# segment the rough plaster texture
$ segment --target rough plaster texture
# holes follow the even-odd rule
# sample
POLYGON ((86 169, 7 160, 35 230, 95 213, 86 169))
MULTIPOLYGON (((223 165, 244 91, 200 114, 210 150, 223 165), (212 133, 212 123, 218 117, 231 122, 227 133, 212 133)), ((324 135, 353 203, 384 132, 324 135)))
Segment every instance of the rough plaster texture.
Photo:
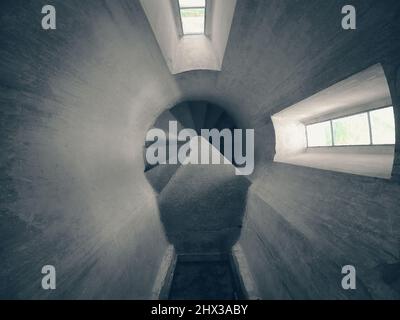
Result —
POLYGON ((1 247, 0 296, 10 298, 150 298, 153 284, 167 244, 159 219, 155 195, 143 174, 142 146, 146 131, 162 111, 183 100, 202 99, 224 106, 243 128, 256 128, 256 171, 251 178, 254 184, 247 203, 246 228, 239 241, 262 298, 398 298, 399 228, 399 144, 397 142, 393 178, 389 181, 272 163, 275 144, 271 115, 326 88, 335 83, 378 62, 382 64, 389 82, 398 128, 400 124, 399 0, 353 0, 358 10, 358 31, 345 31, 340 28, 340 11, 346 1, 238 0, 221 72, 198 71, 171 76, 138 1, 52 1, 57 8, 58 30, 44 33, 40 28, 40 11, 45 2, 15 0, 1 2, 1 92, 1 247), (336 280, 344 263, 353 263, 359 268, 360 290, 350 295, 340 291, 336 280), (52 293, 40 291, 40 267, 45 264, 54 264, 58 269, 58 290, 52 293))
POLYGON ((160 214, 167 237, 174 246, 178 254, 197 253, 203 254, 216 253, 229 253, 232 247, 238 239, 241 231, 249 181, 245 177, 235 175, 235 168, 231 165, 187 165, 180 167, 160 194, 159 199, 160 214))
POLYGON ((177 98, 178 90, 159 51, 139 3, 134 1, 52 1, 57 9, 58 20, 57 31, 44 32, 40 28, 40 13, 45 1, 3 1, 1 24, 1 162, 1 245, 0 298, 148 298, 167 244, 160 222, 154 193, 143 173, 142 147, 147 127, 163 109, 177 98), (57 290, 53 292, 41 290, 41 267, 46 264, 53 264, 57 271, 57 290))
MULTIPOLYGON (((257 193, 273 211, 252 204, 255 200, 250 198, 245 219, 251 225, 257 225, 258 236, 245 231, 239 242, 242 246, 262 298, 391 298, 396 298, 400 293, 394 289, 397 280, 385 281, 377 270, 387 270, 399 263, 399 213, 398 190, 399 161, 398 144, 391 181, 323 171, 303 167, 269 163, 274 155, 274 133, 270 116, 378 62, 382 63, 387 77, 395 110, 396 123, 399 128, 399 87, 398 83, 399 55, 399 23, 400 2, 394 1, 353 1, 358 11, 358 31, 346 32, 340 28, 340 11, 345 1, 278 1, 238 1, 221 74, 202 72, 180 75, 181 86, 190 97, 199 96, 226 106, 243 126, 256 128, 256 171, 252 177, 257 193), (341 265, 347 263, 359 266, 360 289, 355 295, 343 293, 338 287, 341 265), (271 224, 279 222, 283 235, 271 237, 271 224), (276 255, 291 261, 282 264, 276 255), (297 259, 290 260, 292 253, 297 259), (304 244, 297 242, 300 237, 304 244), (296 249, 300 244, 304 248, 296 249)), ((400 278, 397 270, 392 278, 400 278)))
POLYGON ((399 192, 399 185, 382 180, 330 172, 322 173, 316 169, 296 167, 282 164, 273 164, 268 169, 269 174, 252 185, 247 206, 246 223, 240 242, 253 268, 262 298, 311 298, 315 299, 370 298, 399 298, 399 292, 392 286, 395 281, 387 283, 383 282, 384 273, 378 271, 380 267, 386 268, 399 262, 400 218, 398 214, 399 199, 391 196, 399 192), (349 263, 357 267, 358 290, 354 292, 346 292, 341 289, 341 267, 349 263), (267 181, 274 181, 273 185, 267 181))

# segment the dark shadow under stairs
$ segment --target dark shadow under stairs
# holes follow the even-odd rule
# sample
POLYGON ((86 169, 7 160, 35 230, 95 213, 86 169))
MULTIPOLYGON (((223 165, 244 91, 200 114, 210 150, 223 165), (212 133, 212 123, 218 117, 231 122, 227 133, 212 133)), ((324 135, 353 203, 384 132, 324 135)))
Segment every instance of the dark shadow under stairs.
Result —
POLYGON ((178 256, 178 258, 173 277, 168 297, 171 300, 241 300, 246 299, 241 289, 239 277, 234 265, 231 261, 228 256, 221 258, 214 259, 192 256, 190 258, 183 256, 178 256))

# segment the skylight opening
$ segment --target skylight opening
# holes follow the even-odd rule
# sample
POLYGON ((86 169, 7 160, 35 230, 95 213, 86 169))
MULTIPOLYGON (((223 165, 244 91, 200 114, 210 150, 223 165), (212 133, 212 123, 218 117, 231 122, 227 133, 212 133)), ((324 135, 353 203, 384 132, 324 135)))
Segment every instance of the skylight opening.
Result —
POLYGON ((183 35, 199 35, 205 33, 205 20, 206 4, 206 0, 179 0, 179 7, 182 29, 183 35))
POLYGON ((357 114, 308 125, 306 127, 307 143, 307 147, 323 147, 346 146, 390 145, 395 145, 395 124, 393 107, 391 106, 357 114))

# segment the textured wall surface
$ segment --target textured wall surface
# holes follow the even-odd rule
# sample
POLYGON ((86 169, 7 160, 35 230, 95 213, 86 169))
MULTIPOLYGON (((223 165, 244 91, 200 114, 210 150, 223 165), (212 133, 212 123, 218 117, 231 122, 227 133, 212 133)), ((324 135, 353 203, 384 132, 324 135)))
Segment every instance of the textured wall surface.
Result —
POLYGON ((341 30, 336 15, 339 11, 341 1, 327 1, 321 6, 319 1, 273 2, 252 1, 256 6, 238 11, 234 23, 234 35, 238 34, 238 26, 248 26, 240 30, 258 30, 252 34, 245 34, 251 38, 248 44, 241 42, 241 49, 228 50, 227 60, 240 52, 246 52, 247 56, 243 63, 249 62, 247 74, 240 78, 241 84, 250 86, 248 99, 254 99, 254 107, 248 109, 255 114, 249 121, 256 126, 256 145, 259 158, 247 206, 247 224, 242 234, 241 243, 263 298, 400 298, 400 293, 400 211, 398 173, 395 166, 393 178, 389 181, 279 164, 269 164, 261 159, 262 150, 273 152, 270 141, 265 135, 271 130, 268 115, 290 105, 376 62, 383 63, 391 87, 397 122, 399 125, 399 91, 395 87, 395 75, 400 65, 399 46, 399 4, 392 1, 375 2, 371 1, 355 2, 358 12, 358 31, 348 33, 341 30), (358 291, 346 293, 341 287, 341 267, 347 264, 353 264, 358 270, 358 291), (251 27, 246 24, 251 10, 275 13, 262 20, 252 20, 251 27), (268 43, 261 49, 249 45, 261 42, 264 36, 268 43))
POLYGON ((248 188, 250 183, 245 177, 235 175, 235 168, 231 165, 187 165, 181 166, 160 195, 159 199, 160 205, 160 214, 168 239, 174 246, 178 254, 197 253, 201 254, 220 253, 229 253, 231 248, 237 241, 240 235, 248 188))
POLYGON ((147 127, 164 108, 176 99, 178 92, 163 60, 138 1, 70 1, 52 1, 57 10, 57 30, 45 32, 41 28, 41 9, 45 1, 2 1, 0 65, 1 139, 1 151, 0 298, 14 298, 148 298, 167 243, 160 223, 155 196, 143 173, 142 147, 147 127), (41 289, 41 267, 46 264, 53 264, 57 271, 57 291, 50 292, 41 289))
POLYGON ((342 298, 374 298, 379 299, 400 297, 398 283, 400 270, 391 271, 390 267, 399 263, 400 218, 399 214, 400 200, 394 195, 399 194, 400 185, 383 180, 330 172, 322 172, 316 169, 302 168, 281 164, 273 164, 267 170, 268 174, 252 186, 247 204, 247 219, 240 242, 254 270, 261 296, 265 298, 311 298, 315 299, 342 298), (357 267, 357 290, 346 292, 341 287, 341 268, 348 264, 357 267), (386 281, 385 276, 389 276, 394 279, 386 281))
POLYGON ((256 170, 247 203, 246 224, 240 240, 262 298, 399 298, 398 272, 399 254, 399 141, 393 179, 388 181, 272 163, 275 140, 270 115, 378 62, 382 63, 388 78, 395 110, 396 122, 400 127, 400 40, 399 20, 400 4, 398 0, 354 0, 358 15, 358 31, 345 31, 340 27, 342 0, 238 0, 221 73, 197 71, 171 77, 138 0, 81 1, 75 0, 51 1, 57 8, 57 31, 44 32, 40 27, 41 9, 46 1, 1 1, 0 40, 1 165, 0 282, 0 298, 148 298, 167 243, 161 225, 155 196, 143 174, 142 146, 146 131, 160 113, 182 100, 195 99, 207 100, 225 107, 242 126, 256 129, 256 170), (340 264, 352 263, 359 268, 359 291, 346 293, 339 289, 340 264), (40 269, 45 264, 55 264, 58 274, 58 290, 51 294, 40 289, 40 269))
POLYGON ((252 178, 257 195, 249 197, 246 217, 248 224, 240 241, 263 298, 399 298, 400 268, 393 268, 400 262, 400 238, 398 188, 399 160, 398 141, 392 180, 388 181, 285 165, 270 163, 274 153, 274 133, 270 119, 271 115, 322 90, 339 81, 376 63, 382 63, 390 86, 398 128, 400 124, 399 106, 400 30, 398 22, 400 7, 399 1, 353 1, 358 13, 358 31, 344 31, 340 25, 342 8, 346 1, 238 1, 223 67, 221 74, 200 72, 177 77, 188 96, 203 96, 227 107, 245 127, 256 127, 256 171, 252 178), (340 287, 341 265, 349 263, 359 267, 360 289, 355 293, 345 293, 340 287), (392 276, 385 280, 381 270, 390 270, 392 276))

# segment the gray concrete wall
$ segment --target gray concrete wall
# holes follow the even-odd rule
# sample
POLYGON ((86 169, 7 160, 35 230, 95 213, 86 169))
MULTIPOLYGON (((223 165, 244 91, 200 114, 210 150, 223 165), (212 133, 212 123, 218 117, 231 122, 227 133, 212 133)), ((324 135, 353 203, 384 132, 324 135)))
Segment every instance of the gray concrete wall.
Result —
POLYGON ((358 14, 358 29, 354 31, 346 31, 341 28, 341 10, 346 1, 328 0, 323 2, 316 0, 304 0, 295 2, 288 0, 252 0, 248 1, 238 1, 224 60, 222 71, 218 73, 203 71, 187 73, 175 77, 185 97, 203 97, 207 100, 215 101, 229 110, 244 126, 256 128, 262 138, 255 141, 260 145, 256 155, 265 160, 264 154, 270 159, 274 153, 274 139, 270 116, 338 82, 379 62, 384 66, 385 71, 400 68, 398 56, 399 45, 398 38, 399 27, 397 21, 400 4, 395 0, 373 1, 354 1, 358 14))
MULTIPOLYGON (((400 295, 399 278, 398 266, 400 259, 400 211, 398 175, 396 164, 390 181, 280 164, 260 164, 273 153, 273 130, 268 118, 271 114, 307 97, 355 72, 376 62, 382 62, 390 84, 396 115, 396 123, 400 124, 398 84, 395 79, 399 68, 398 41, 399 28, 397 22, 399 5, 393 1, 372 2, 366 1, 354 3, 358 9, 358 31, 347 33, 340 30, 338 17, 340 1, 327 1, 318 9, 317 1, 301 1, 290 6, 285 2, 279 6, 273 1, 268 5, 259 3, 257 9, 248 7, 247 12, 270 9, 276 15, 257 22, 258 35, 250 35, 262 42, 262 36, 272 45, 266 44, 263 59, 262 50, 248 49, 249 73, 241 79, 242 85, 251 84, 259 110, 253 107, 254 117, 249 121, 258 127, 256 138, 258 157, 259 161, 247 205, 246 223, 240 242, 246 255, 262 297, 274 299, 313 298, 337 299, 360 298, 387 298, 398 299, 400 295), (347 292, 341 289, 341 266, 351 264, 357 268, 358 290, 354 292, 347 292), (262 71, 266 75, 262 94, 259 81, 250 82, 252 72, 254 79, 261 78, 262 71), (276 51, 280 51, 281 59, 277 60, 276 51)), ((246 23, 246 15, 237 14, 235 26, 246 23)))
POLYGON ((57 10, 57 30, 45 32, 41 28, 41 9, 48 1, 1 1, 0 56, 1 149, 0 298, 149 298, 156 275, 167 244, 160 222, 154 194, 143 173, 142 147, 146 131, 161 110, 173 104, 179 93, 164 62, 138 1, 51 1, 57 10), (47 264, 55 265, 57 273, 57 290, 50 292, 41 290, 41 267, 47 264))
POLYGON ((0 48, 1 153, 0 293, 7 298, 150 298, 153 283, 167 244, 160 222, 154 193, 143 175, 142 146, 146 130, 162 111, 185 99, 209 100, 227 108, 242 126, 256 129, 256 167, 246 215, 247 225, 240 241, 263 298, 380 297, 398 297, 398 288, 382 278, 382 272, 399 261, 399 204, 398 200, 399 146, 398 141, 394 179, 387 181, 272 163, 275 144, 271 115, 379 61, 387 72, 398 125, 400 95, 399 82, 399 22, 400 2, 396 0, 352 0, 358 11, 358 31, 345 31, 340 28, 342 0, 270 0, 239 0, 221 72, 198 71, 171 76, 138 1, 119 0, 99 1, 57 0, 58 30, 45 32, 40 29, 41 7, 47 2, 14 0, 1 2, 0 48), (360 267, 359 291, 350 296, 337 288, 338 265, 352 262, 360 267), (51 294, 40 290, 40 269, 45 264, 55 264, 58 272, 58 290, 51 294))
POLYGON ((398 299, 400 295, 398 284, 398 271, 390 271, 391 267, 399 263, 400 218, 399 214, 400 202, 396 196, 400 191, 400 185, 382 180, 337 173, 320 171, 316 169, 298 167, 282 164, 274 164, 267 168, 268 174, 252 185, 247 204, 246 221, 240 243, 248 259, 262 298, 283 299, 342 299, 353 298, 398 299), (344 265, 354 265, 357 271, 357 291, 344 291, 341 287, 342 276, 341 271, 344 265), (394 278, 387 281, 385 277, 394 278))
POLYGON ((390 85, 394 105, 397 128, 400 127, 399 98, 400 40, 400 27, 398 23, 400 5, 399 1, 351 1, 357 9, 358 31, 344 31, 341 27, 341 9, 347 1, 281 1, 238 1, 222 72, 218 74, 202 72, 181 75, 178 80, 186 95, 190 97, 200 96, 226 106, 243 126, 256 129, 256 172, 252 177, 257 193, 249 197, 246 217, 249 227, 244 230, 240 242, 263 298, 394 298, 400 296, 397 282, 386 283, 381 272, 399 263, 399 184, 399 130, 397 130, 397 150, 392 180, 387 181, 280 164, 271 164, 275 149, 274 129, 270 120, 271 115, 304 99, 376 63, 382 63, 390 85), (346 262, 359 268, 359 290, 355 293, 345 293, 340 288, 340 266, 346 262))

